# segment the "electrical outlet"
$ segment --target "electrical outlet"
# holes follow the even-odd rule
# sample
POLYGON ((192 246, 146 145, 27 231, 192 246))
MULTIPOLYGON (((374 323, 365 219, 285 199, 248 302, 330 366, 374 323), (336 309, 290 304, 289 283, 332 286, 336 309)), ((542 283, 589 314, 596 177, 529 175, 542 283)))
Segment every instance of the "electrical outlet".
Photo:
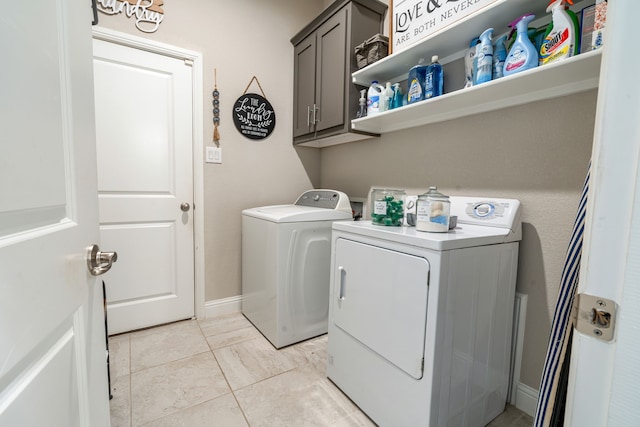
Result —
POLYGON ((212 163, 221 164, 222 162, 221 148, 219 147, 206 147, 206 163, 212 163))

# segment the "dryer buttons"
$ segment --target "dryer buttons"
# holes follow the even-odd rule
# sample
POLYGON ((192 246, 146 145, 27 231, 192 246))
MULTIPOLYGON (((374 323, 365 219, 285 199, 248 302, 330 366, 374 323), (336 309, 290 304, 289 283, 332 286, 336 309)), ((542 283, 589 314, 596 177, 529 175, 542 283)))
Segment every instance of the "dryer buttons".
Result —
POLYGON ((483 201, 471 204, 467 207, 466 212, 469 216, 479 219, 487 220, 503 216, 504 212, 504 208, 501 204, 488 201, 483 201))

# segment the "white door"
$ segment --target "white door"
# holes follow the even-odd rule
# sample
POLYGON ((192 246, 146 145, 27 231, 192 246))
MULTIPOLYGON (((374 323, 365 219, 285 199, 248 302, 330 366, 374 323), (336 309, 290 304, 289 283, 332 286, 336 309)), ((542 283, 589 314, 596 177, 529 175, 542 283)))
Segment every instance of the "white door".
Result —
POLYGON ((41 0, 9 3, 3 6, 0 21, 0 49, 2 53, 0 112, 0 263, 0 426, 109 426, 109 415, 104 320, 101 282, 89 274, 86 259, 87 247, 99 241, 97 211, 95 143, 91 51, 91 9, 85 0, 41 0))
POLYGON ((117 333, 193 317, 194 311, 193 177, 192 142, 192 67, 188 61, 107 41, 94 39, 94 62, 100 234, 103 245, 117 251, 121 257, 118 268, 106 275, 109 322, 109 333, 117 333))
POLYGON ((590 190, 585 231, 584 251, 578 292, 611 299, 618 305, 617 323, 613 341, 607 343, 574 330, 566 419, 566 426, 640 426, 640 394, 637 389, 640 382, 639 354, 640 350, 640 278, 640 120, 640 87, 637 83, 637 71, 640 67, 640 57, 628 54, 622 47, 634 34, 640 9, 638 0, 615 0, 608 5, 605 43, 599 88, 590 190))

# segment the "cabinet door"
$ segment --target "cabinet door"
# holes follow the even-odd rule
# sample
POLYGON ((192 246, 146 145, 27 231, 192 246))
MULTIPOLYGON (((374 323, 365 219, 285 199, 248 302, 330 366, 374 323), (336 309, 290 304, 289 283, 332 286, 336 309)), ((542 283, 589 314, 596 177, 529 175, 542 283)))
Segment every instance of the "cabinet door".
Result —
POLYGON ((294 47, 294 113, 293 136, 296 137, 308 134, 314 130, 310 120, 311 111, 314 107, 316 71, 316 36, 314 32, 294 47))
POLYGON ((316 90, 315 102, 318 107, 316 114, 316 131, 320 131, 345 124, 345 94, 347 62, 347 9, 343 8, 316 30, 317 37, 316 90))

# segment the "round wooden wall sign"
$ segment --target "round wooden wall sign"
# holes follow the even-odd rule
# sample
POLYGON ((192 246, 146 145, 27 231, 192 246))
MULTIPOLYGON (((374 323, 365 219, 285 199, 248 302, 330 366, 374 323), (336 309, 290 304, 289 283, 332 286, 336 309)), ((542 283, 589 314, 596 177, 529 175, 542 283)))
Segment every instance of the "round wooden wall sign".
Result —
POLYGON ((276 119, 275 111, 267 99, 260 95, 252 93, 241 95, 235 103, 233 109, 233 119, 235 126, 240 133, 247 138, 258 140, 266 139, 273 131, 275 127, 276 119))

